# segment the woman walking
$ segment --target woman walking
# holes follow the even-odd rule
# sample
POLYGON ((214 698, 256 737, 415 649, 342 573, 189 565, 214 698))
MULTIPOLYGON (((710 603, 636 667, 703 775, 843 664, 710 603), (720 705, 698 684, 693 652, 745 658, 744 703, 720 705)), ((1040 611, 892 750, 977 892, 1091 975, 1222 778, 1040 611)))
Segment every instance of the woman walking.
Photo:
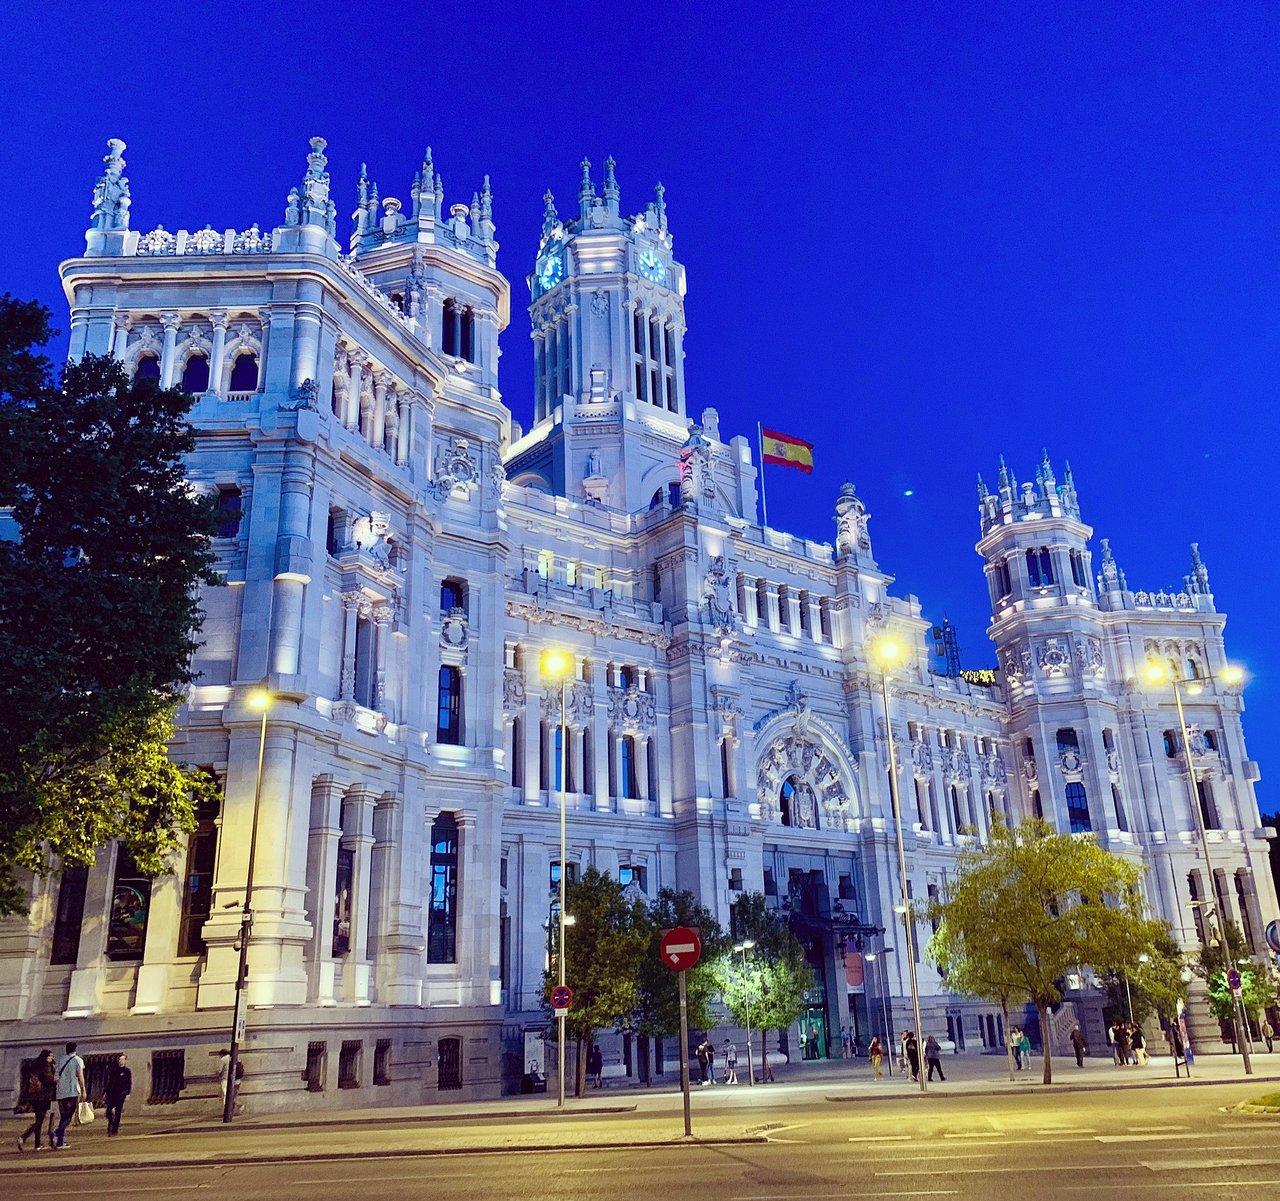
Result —
POLYGON ((26 1099, 31 1108, 34 1120, 17 1141, 19 1151, 25 1151, 27 1139, 34 1135, 36 1151, 44 1150, 41 1141, 42 1130, 46 1117, 53 1102, 56 1083, 51 1050, 43 1049, 25 1080, 26 1099))
POLYGON ((868 1052, 875 1079, 882 1079, 883 1047, 878 1036, 874 1036, 871 1041, 868 1052))

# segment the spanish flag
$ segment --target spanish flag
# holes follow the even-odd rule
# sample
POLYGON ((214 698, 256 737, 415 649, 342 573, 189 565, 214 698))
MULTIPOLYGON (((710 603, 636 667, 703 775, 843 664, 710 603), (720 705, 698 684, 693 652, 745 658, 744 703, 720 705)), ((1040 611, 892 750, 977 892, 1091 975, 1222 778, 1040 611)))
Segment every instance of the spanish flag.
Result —
POLYGON ((807 474, 813 471, 813 446, 806 441, 768 429, 763 429, 761 437, 763 463, 767 464, 798 469, 807 474))

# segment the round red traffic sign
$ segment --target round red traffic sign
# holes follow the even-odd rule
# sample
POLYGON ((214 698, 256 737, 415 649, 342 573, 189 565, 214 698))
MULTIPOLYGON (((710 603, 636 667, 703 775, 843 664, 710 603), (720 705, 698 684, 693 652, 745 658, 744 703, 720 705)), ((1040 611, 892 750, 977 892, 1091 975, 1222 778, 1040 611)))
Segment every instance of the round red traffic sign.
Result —
POLYGON ((566 985, 559 985, 552 990, 550 997, 552 1007, 556 1009, 568 1009, 572 1004, 574 995, 572 989, 566 985))
POLYGON ((701 941, 697 930, 689 927, 677 927, 663 932, 659 945, 660 957, 665 966, 674 971, 685 971, 692 968, 699 962, 702 949, 701 941))

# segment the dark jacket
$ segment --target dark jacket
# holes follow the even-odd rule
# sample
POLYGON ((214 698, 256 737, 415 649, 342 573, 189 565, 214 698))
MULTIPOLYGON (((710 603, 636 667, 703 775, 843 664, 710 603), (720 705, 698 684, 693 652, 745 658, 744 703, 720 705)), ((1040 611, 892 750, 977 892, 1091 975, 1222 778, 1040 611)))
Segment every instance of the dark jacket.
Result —
POLYGON ((30 1104, 52 1103, 55 1095, 56 1081, 52 1060, 47 1059, 37 1063, 28 1074, 24 1083, 26 1100, 30 1104))
POLYGON ((131 1069, 127 1066, 115 1065, 109 1069, 105 1089, 105 1095, 108 1100, 123 1100, 131 1093, 132 1083, 131 1069))

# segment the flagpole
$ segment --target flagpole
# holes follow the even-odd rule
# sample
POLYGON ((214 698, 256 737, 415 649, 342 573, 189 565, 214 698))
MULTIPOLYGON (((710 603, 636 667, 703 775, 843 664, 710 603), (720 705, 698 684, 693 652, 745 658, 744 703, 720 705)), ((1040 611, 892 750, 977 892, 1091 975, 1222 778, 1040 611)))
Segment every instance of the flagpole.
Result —
POLYGON ((759 473, 762 514, 762 527, 767 527, 768 523, 767 512, 767 498, 765 490, 765 464, 763 446, 762 423, 757 421, 758 444, 760 457, 760 468, 759 473))

